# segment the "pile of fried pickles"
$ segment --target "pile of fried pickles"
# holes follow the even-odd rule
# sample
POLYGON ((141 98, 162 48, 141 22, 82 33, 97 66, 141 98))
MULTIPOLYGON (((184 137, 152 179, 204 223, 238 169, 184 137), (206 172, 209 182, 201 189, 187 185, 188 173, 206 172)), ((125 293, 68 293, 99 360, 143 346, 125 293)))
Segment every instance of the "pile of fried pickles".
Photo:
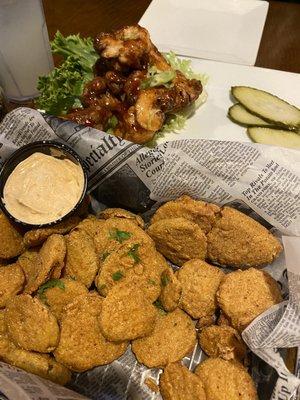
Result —
POLYGON ((109 208, 96 215, 73 216, 54 226, 23 232, 9 221, 4 214, 0 214, 0 360, 63 385, 70 381, 72 372, 83 372, 98 366, 108 364, 119 358, 130 345, 138 361, 149 368, 162 368, 159 385, 153 381, 144 382, 153 390, 160 390, 163 399, 238 400, 258 399, 255 385, 245 366, 248 349, 239 334, 260 314, 283 299, 276 281, 260 267, 273 263, 283 249, 280 243, 266 228, 250 217, 231 207, 222 207, 185 196, 165 203, 154 213, 147 228, 141 217, 123 209, 109 208), (207 357, 193 372, 181 364, 181 360, 192 352, 198 340, 207 357), (221 267, 229 267, 233 271, 225 274, 221 267))

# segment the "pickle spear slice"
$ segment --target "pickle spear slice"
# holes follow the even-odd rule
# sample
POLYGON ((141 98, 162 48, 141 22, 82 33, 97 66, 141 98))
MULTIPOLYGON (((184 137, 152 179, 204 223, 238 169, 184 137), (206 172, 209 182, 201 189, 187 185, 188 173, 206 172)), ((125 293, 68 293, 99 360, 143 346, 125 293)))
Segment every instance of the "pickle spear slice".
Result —
POLYGON ((274 129, 261 127, 249 127, 247 130, 248 135, 253 141, 257 143, 270 145, 283 147, 296 149, 300 150, 300 134, 293 132, 285 130, 274 129))
POLYGON ((300 111, 297 107, 293 106, 281 99, 267 92, 254 88, 243 86, 236 86, 231 88, 231 92, 235 99, 239 102, 250 112, 264 119, 274 125, 279 125, 285 129, 296 130, 300 128, 300 111))
POLYGON ((242 125, 251 126, 268 126, 266 127, 272 126, 270 123, 255 115, 246 110, 241 104, 237 103, 235 104, 229 108, 228 113, 229 118, 234 122, 235 122, 242 125))

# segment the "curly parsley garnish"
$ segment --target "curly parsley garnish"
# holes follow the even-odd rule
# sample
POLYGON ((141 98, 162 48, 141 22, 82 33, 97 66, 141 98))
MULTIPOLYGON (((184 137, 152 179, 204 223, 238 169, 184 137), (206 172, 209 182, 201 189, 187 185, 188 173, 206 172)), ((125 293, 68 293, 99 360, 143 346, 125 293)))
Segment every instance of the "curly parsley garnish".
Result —
POLYGON ((115 240, 119 242, 119 243, 123 243, 126 240, 130 238, 132 234, 129 232, 118 230, 117 228, 109 230, 109 234, 110 238, 115 240))
POLYGON ((128 252, 127 255, 131 257, 132 258, 133 258, 135 264, 140 262, 140 257, 138 253, 138 250, 140 246, 141 245, 137 243, 133 245, 128 252))

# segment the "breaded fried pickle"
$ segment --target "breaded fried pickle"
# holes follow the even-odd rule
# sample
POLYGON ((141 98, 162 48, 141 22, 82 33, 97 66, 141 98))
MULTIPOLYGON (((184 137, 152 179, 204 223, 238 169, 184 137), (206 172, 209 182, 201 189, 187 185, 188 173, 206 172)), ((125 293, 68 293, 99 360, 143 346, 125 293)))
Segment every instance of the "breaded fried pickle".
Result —
POLYGON ((161 293, 159 299, 164 309, 169 312, 174 311, 177 307, 179 303, 182 293, 182 287, 171 267, 162 272, 161 279, 161 293))
POLYGON ((105 299, 103 300, 102 309, 99 319, 100 328, 102 333, 107 340, 118 342, 127 340, 131 340, 149 335, 153 331, 157 315, 157 310, 156 308, 145 295, 143 290, 135 285, 123 283, 112 288, 105 299))
POLYGON ((278 256, 282 250, 282 246, 276 237, 271 234, 268 230, 256 221, 239 211, 229 207, 224 207, 221 211, 221 218, 217 220, 216 224, 208 234, 207 239, 208 246, 207 251, 208 258, 213 262, 217 262, 222 265, 227 265, 231 267, 240 268, 257 267, 272 263, 278 256))
POLYGON ((94 238, 95 243, 98 254, 101 260, 107 255, 117 250, 124 244, 129 240, 133 240, 137 243, 145 243, 154 245, 151 239, 135 222, 130 219, 120 218, 110 218, 104 221, 103 228, 94 238))
POLYGON ((51 286, 41 291, 39 289, 38 294, 39 299, 47 305, 54 316, 59 320, 61 317, 63 309, 66 305, 81 295, 87 294, 88 290, 82 282, 69 278, 63 278, 56 282, 56 286, 51 286))
POLYGON ((17 256, 24 251, 24 246, 23 239, 22 235, 16 227, 12 225, 6 216, 0 211, 0 259, 9 259, 17 256))
POLYGON ((64 261, 66 252, 66 246, 65 239, 62 235, 52 234, 46 241, 41 248, 38 254, 34 252, 27 252, 22 256, 20 258, 20 266, 25 265, 25 270, 29 271, 25 273, 27 281, 23 292, 30 294, 34 292, 43 284, 52 277, 55 271, 55 277, 59 278, 62 269, 64 265, 64 261))
POLYGON ((181 218, 173 218, 160 220, 149 226, 147 233, 151 236, 155 243, 157 250, 161 253, 173 263, 180 266, 186 261, 197 258, 200 259, 205 259, 206 256, 207 242, 205 234, 197 224, 184 218, 180 217, 181 218))
POLYGON ((221 283, 217 294, 218 304, 222 310, 230 320, 233 327, 242 332, 256 317, 275 304, 279 303, 282 299, 279 287, 276 281, 265 271, 250 268, 244 271, 239 270, 225 275, 221 283))
POLYGON ((170 363, 178 361, 191 352, 196 344, 196 332, 193 322, 189 316, 179 309, 174 311, 165 315, 164 315, 159 311, 157 311, 158 317, 153 333, 147 337, 135 340, 132 343, 132 349, 138 361, 150 368, 157 367, 163 367, 170 363))
POLYGON ((65 268, 64 275, 78 280, 84 284, 89 288, 93 282, 98 271, 100 266, 99 260, 97 256, 95 247, 93 239, 83 230, 74 230, 68 235, 66 240, 67 246, 67 251, 65 268))
POLYGON ((153 302, 159 297, 161 289, 160 282, 162 273, 168 266, 165 260, 155 249, 151 242, 149 244, 136 242, 132 239, 124 242, 119 249, 108 255, 103 262, 95 283, 98 290, 101 295, 106 296, 112 287, 125 281, 129 283, 134 281, 136 285, 143 289, 145 295, 153 302))
POLYGON ((233 328, 229 326, 219 326, 213 325, 205 328, 200 332, 199 337, 199 344, 206 354, 212 357, 220 357, 226 360, 236 359, 239 360, 244 360, 246 353, 246 346, 242 340, 238 332, 233 328))
POLYGON ((258 398, 253 380, 244 367, 238 361, 226 361, 220 358, 209 358, 203 362, 196 368, 195 373, 202 379, 207 400, 258 400, 258 398))
POLYGON ((64 366, 60 363, 56 362, 54 358, 47 354, 42 354, 34 352, 30 352, 23 349, 17 348, 11 341, 9 344, 8 350, 4 356, 3 355, 3 360, 8 363, 22 369, 26 371, 37 375, 41 377, 52 381, 58 384, 63 385, 67 384, 71 379, 71 372, 64 366))
POLYGON ((44 228, 40 228, 31 230, 25 233, 24 238, 24 242, 27 247, 34 247, 39 245, 43 243, 47 238, 53 234, 60 234, 62 235, 68 233, 72 229, 80 222, 80 218, 77 216, 72 216, 55 225, 44 228))
POLYGON ((92 294, 84 295, 77 297, 77 299, 67 305, 64 310, 61 320, 61 331, 59 343, 54 353, 55 359, 72 370, 80 372, 85 371, 99 365, 104 365, 109 363, 120 357, 125 351, 127 347, 127 342, 119 343, 108 342, 101 333, 98 321, 101 311, 103 299, 98 295, 94 293, 92 294))
POLYGON ((83 220, 77 225, 75 229, 78 230, 84 230, 87 234, 93 238, 100 232, 105 221, 97 219, 94 215, 89 215, 88 217, 83 220))
POLYGON ((0 267, 0 308, 5 307, 9 299, 22 291, 24 285, 25 279, 24 273, 18 263, 0 267))
POLYGON ((195 259, 187 262, 180 269, 177 274, 177 277, 181 284, 183 289, 180 306, 183 309, 194 318, 200 318, 205 316, 214 314, 217 304, 216 297, 216 293, 222 278, 223 278, 224 274, 220 269, 209 264, 204 261, 195 259))
POLYGON ((159 208, 152 217, 151 222, 152 224, 163 219, 175 218, 180 217, 187 219, 195 223, 206 233, 210 231, 216 220, 216 214, 219 213, 220 209, 217 205, 199 200, 193 200, 190 196, 184 195, 177 199, 166 203, 159 208))
POLYGON ((201 379, 195 374, 190 371, 184 366, 179 363, 170 363, 164 370, 160 378, 160 391, 162 396, 164 400, 206 400, 206 396, 201 379))
POLYGON ((117 218, 121 218, 130 220, 135 223, 140 227, 143 229, 144 227, 144 222, 142 218, 142 217, 124 209, 118 208, 108 208, 97 214, 98 218, 102 219, 117 218))
POLYGON ((32 298, 30 295, 24 294, 16 296, 9 301, 5 313, 5 320, 9 337, 13 341, 15 345, 20 347, 26 350, 30 350, 44 353, 51 352, 57 345, 59 337, 59 328, 56 319, 45 305, 36 298, 32 298))

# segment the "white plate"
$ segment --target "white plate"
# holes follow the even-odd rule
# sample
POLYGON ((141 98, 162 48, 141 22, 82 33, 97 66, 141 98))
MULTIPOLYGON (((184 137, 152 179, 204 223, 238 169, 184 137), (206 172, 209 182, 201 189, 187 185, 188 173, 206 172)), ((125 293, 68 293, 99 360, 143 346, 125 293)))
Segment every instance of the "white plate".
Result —
POLYGON ((189 138, 204 138, 216 140, 245 141, 250 141, 246 133, 246 128, 233 123, 227 116, 228 109, 233 103, 230 97, 230 92, 231 86, 241 85, 250 86, 267 91, 299 107, 300 105, 300 74, 286 72, 255 67, 251 67, 199 59, 192 59, 192 66, 193 70, 209 74, 209 81, 206 87, 208 94, 208 98, 205 104, 201 106, 191 118, 187 120, 185 128, 177 133, 168 133, 162 138, 157 139, 159 144, 167 140, 175 140, 189 138))
POLYGON ((268 2, 259 0, 153 0, 141 19, 140 24, 149 30, 153 42, 163 51, 173 48, 176 53, 185 56, 194 56, 209 59, 249 65, 254 65, 256 58, 265 21, 268 9, 268 2))

